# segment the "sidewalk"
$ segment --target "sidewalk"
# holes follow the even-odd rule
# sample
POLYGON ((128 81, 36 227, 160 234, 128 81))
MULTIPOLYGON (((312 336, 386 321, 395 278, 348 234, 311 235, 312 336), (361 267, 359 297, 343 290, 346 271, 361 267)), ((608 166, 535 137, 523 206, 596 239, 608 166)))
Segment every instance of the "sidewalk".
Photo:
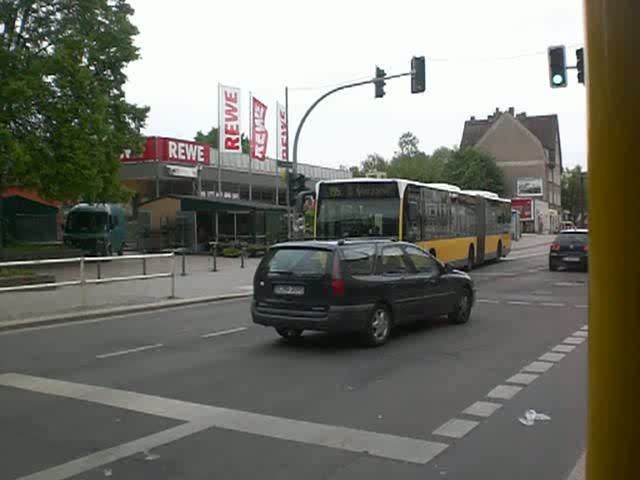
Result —
MULTIPOLYGON (((166 302, 170 294, 171 281, 170 277, 150 280, 137 280, 86 286, 86 305, 83 309, 81 289, 79 286, 66 287, 35 291, 0 293, 0 302, 3 307, 0 312, 0 327, 10 321, 65 314, 76 315, 82 311, 166 302)), ((199 299, 230 294, 251 294, 254 271, 261 259, 251 258, 245 260, 245 268, 241 268, 239 259, 217 258, 217 272, 211 272, 211 258, 204 256, 187 256, 186 261, 187 276, 181 276, 181 257, 176 257, 176 299, 199 299)), ((101 264, 101 278, 142 274, 141 261, 130 262, 116 261, 101 264)), ((48 268, 46 272, 54 272, 57 282, 77 279, 79 274, 78 264, 48 268)), ((170 265, 166 258, 147 261, 147 273, 160 273, 169 271, 170 265)), ((87 269, 87 278, 97 278, 97 268, 95 264, 88 264, 87 269)))
POLYGON ((533 248, 545 245, 550 245, 555 237, 555 235, 539 234, 522 234, 522 237, 517 241, 512 241, 512 251, 527 250, 525 249, 533 248))

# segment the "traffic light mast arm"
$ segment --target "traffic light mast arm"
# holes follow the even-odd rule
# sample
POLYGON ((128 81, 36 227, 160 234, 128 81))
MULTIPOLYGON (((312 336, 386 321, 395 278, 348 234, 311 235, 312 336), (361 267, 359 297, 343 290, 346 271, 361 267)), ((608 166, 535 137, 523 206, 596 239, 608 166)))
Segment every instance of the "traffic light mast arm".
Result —
POLYGON ((298 125, 294 139, 293 152, 293 162, 292 169, 294 175, 297 175, 297 155, 299 139, 302 127, 309 115, 322 100, 339 91, 360 86, 374 83, 377 81, 383 81, 412 75, 412 72, 408 72, 394 75, 390 75, 382 78, 376 78, 364 81, 343 85, 335 88, 327 92, 318 98, 307 110, 300 121, 298 125))

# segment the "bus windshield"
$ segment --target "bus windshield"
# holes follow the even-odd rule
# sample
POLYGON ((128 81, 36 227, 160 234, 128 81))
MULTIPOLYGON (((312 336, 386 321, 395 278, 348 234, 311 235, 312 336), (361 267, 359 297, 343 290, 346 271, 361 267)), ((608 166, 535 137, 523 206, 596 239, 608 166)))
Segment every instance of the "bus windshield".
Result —
POLYGON ((327 198, 321 200, 318 205, 318 213, 316 225, 316 236, 320 239, 331 239, 349 237, 380 236, 389 237, 398 237, 400 203, 398 198, 327 198))

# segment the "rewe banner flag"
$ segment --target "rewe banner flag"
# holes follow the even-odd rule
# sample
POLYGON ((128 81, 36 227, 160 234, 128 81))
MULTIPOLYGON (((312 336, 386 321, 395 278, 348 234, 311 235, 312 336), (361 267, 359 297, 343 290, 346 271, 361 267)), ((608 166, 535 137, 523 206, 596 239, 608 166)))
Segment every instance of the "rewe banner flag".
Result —
POLYGON ((279 160, 288 161, 288 151, 287 146, 288 128, 285 107, 279 103, 276 103, 276 121, 277 125, 276 136, 276 159, 279 160))
POLYGON ((266 126, 266 116, 267 108, 265 104, 264 104, 254 97, 252 97, 251 112, 251 158, 263 161, 266 159, 266 155, 268 139, 268 132, 266 126))
POLYGON ((240 105, 241 93, 239 88, 225 86, 219 84, 218 100, 219 112, 219 146, 220 152, 225 152, 241 153, 242 149, 241 142, 241 110, 240 105))

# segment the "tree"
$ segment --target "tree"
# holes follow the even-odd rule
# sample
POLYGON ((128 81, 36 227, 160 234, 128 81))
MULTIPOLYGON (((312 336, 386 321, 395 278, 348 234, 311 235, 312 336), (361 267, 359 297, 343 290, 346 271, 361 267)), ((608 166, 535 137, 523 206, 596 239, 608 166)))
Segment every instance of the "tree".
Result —
POLYGON ((396 156, 402 155, 407 156, 412 156, 417 155, 420 151, 418 146, 419 142, 418 138, 411 132, 404 132, 400 137, 398 144, 400 151, 396 153, 396 156))
MULTIPOLYGON (((200 130, 195 134, 194 140, 200 142, 209 144, 213 149, 218 149, 219 140, 218 127, 212 127, 206 135, 200 130)), ((241 133, 241 139, 242 153, 248 154, 250 150, 250 142, 248 137, 243 133, 241 133)))
POLYGON ((503 172, 497 165, 494 158, 490 155, 484 152, 474 148, 466 148, 454 151, 451 157, 445 164, 443 172, 443 178, 445 182, 458 186, 463 189, 480 190, 485 190, 493 192, 503 196, 505 192, 505 180, 503 172))
POLYGON ((123 87, 126 80, 125 67, 138 58, 138 50, 132 42, 138 30, 129 22, 133 11, 126 0, 44 0, 38 1, 4 0, 0 5, 0 79, 0 191, 10 185, 36 189, 45 197, 59 200, 116 201, 128 198, 130 192, 121 184, 118 175, 120 154, 126 149, 139 149, 142 144, 141 130, 149 109, 126 102, 123 87))
POLYGON ((583 224, 584 222, 583 214, 586 214, 587 208, 587 201, 588 197, 587 192, 586 172, 583 172, 581 166, 577 165, 572 169, 565 171, 562 176, 561 183, 561 194, 562 208, 570 212, 572 219, 576 220, 583 224))
POLYGON ((369 173, 378 172, 386 172, 388 167, 388 162, 380 155, 376 153, 367 155, 366 159, 361 163, 359 170, 360 176, 365 176, 369 173))

